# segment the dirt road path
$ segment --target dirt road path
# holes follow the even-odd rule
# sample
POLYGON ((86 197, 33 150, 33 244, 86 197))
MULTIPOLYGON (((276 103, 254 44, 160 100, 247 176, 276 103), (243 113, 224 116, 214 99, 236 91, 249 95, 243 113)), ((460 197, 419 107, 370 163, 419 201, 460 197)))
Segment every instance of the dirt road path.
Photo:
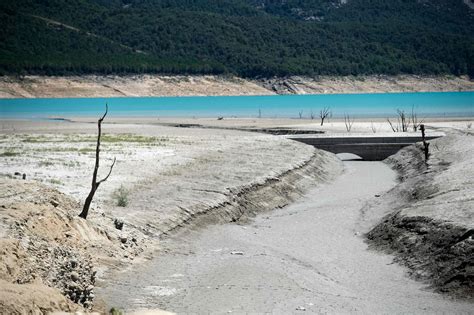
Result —
POLYGON ((180 313, 326 313, 469 313, 473 309, 471 304, 449 300, 424 288, 423 284, 408 279, 403 268, 392 262, 392 257, 368 250, 362 235, 372 223, 384 214, 370 214, 362 210, 368 202, 376 202, 376 195, 381 195, 395 185, 395 173, 381 162, 345 162, 345 172, 333 182, 316 188, 297 203, 282 209, 260 215, 250 225, 239 225, 233 224, 210 227, 204 230, 184 232, 166 241, 163 245, 165 251, 147 265, 122 274, 98 293, 109 305, 126 309, 159 308, 180 313))

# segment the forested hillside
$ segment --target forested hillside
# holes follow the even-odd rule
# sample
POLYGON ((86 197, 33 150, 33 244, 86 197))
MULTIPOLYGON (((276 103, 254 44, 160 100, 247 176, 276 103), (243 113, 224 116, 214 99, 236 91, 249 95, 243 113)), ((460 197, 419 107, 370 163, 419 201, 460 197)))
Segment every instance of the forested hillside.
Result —
POLYGON ((232 74, 247 77, 301 75, 419 74, 449 74, 474 76, 474 11, 460 0, 220 0, 16 0, 0 2, 0 74, 58 74, 113 73, 232 74))

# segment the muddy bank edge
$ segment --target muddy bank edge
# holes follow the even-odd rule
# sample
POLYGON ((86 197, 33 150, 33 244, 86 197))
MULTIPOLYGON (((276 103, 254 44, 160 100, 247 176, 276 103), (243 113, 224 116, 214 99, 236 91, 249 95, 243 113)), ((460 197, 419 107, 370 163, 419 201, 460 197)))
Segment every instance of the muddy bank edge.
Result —
MULTIPOLYGON (((0 292, 0 312, 15 313, 34 313, 43 314, 58 310, 65 311, 88 310, 105 311, 101 302, 95 299, 94 288, 97 284, 97 279, 102 281, 113 275, 113 271, 126 268, 130 261, 124 262, 120 257, 134 257, 133 263, 138 263, 151 254, 157 248, 158 236, 146 236, 138 229, 129 230, 125 238, 121 230, 116 229, 112 218, 105 217, 100 220, 84 220, 76 216, 80 209, 80 204, 68 196, 37 182, 8 179, 0 181, 2 189, 0 220, 0 243, 2 247, 0 254, 0 283, 3 283, 0 292), (36 294, 23 294, 34 286, 36 294), (106 275, 100 270, 109 270, 106 275)), ((213 207, 194 209, 169 225, 160 237, 183 229, 217 223, 243 220, 259 212, 284 206, 299 197, 310 187, 323 182, 331 180, 343 170, 342 164, 333 154, 318 150, 313 150, 306 159, 279 174, 245 185, 228 189, 227 200, 213 207)))
POLYGON ((388 193, 387 198, 380 207, 391 207, 391 212, 366 235, 370 246, 396 255, 395 260, 409 268, 409 274, 415 278, 425 282, 436 291, 474 301, 474 198, 474 168, 474 138, 472 133, 450 131, 446 137, 431 141, 430 149, 431 155, 426 164, 420 145, 413 145, 402 150, 385 161, 399 173, 401 183, 388 193))

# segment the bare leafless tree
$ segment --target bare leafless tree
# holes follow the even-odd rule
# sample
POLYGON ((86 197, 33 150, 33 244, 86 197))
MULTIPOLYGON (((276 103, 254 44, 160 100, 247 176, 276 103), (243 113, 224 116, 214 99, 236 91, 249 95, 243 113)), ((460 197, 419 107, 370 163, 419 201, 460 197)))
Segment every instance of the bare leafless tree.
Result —
POLYGON ((324 122, 324 120, 329 117, 330 117, 331 114, 330 107, 325 107, 321 110, 320 111, 319 116, 321 120, 321 126, 323 126, 324 122))
POLYGON ((78 216, 87 220, 89 209, 95 193, 101 183, 105 182, 109 178, 116 161, 115 157, 110 167, 110 169, 106 177, 101 180, 97 181, 97 175, 99 167, 100 155, 99 157, 100 149, 101 129, 101 125, 108 112, 108 106, 106 103, 106 110, 104 114, 98 121, 98 134, 96 148, 96 154, 95 165, 92 178, 92 183, 90 192, 85 201, 82 212, 78 216))
POLYGON ((389 118, 387 118, 387 122, 388 122, 393 132, 407 132, 409 127, 410 121, 407 117, 407 116, 404 110, 398 109, 397 110, 397 122, 396 126, 389 118))
POLYGON ((397 119, 399 122, 400 127, 401 125, 401 131, 404 132, 408 132, 409 122, 410 124, 409 119, 408 120, 404 110, 397 109, 397 113, 398 115, 397 119))
POLYGON ((258 114, 258 118, 262 118, 262 113, 260 108, 259 107, 258 114))
POLYGON ((303 111, 301 111, 303 110, 299 111, 298 115, 299 113, 299 119, 302 119, 303 115, 303 111))
POLYGON ((423 125, 423 119, 419 121, 418 118, 416 111, 414 106, 412 106, 411 115, 411 121, 414 133, 415 132, 416 132, 422 123, 423 125))
POLYGON ((352 128, 354 122, 354 118, 353 117, 351 118, 348 114, 344 114, 344 121, 347 132, 350 132, 352 128))
POLYGON ((311 109, 310 116, 310 117, 312 121, 315 117, 315 115, 313 111, 311 109))

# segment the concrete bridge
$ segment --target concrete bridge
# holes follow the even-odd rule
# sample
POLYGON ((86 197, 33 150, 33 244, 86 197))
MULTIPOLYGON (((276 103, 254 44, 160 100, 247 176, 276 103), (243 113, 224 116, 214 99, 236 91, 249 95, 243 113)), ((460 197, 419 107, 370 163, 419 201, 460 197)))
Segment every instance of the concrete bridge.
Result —
MULTIPOLYGON (((288 138, 311 145, 319 149, 325 150, 336 154, 341 153, 351 153, 360 157, 364 160, 373 161, 382 160, 396 153, 402 148, 415 143, 422 141, 421 135, 413 134, 405 134, 395 135, 391 134, 377 135, 364 134, 364 135, 347 134, 341 135, 334 134, 328 135, 299 135, 299 134, 287 136, 288 138)), ((441 133, 432 133, 426 136, 427 140, 438 138, 445 135, 441 133)))

